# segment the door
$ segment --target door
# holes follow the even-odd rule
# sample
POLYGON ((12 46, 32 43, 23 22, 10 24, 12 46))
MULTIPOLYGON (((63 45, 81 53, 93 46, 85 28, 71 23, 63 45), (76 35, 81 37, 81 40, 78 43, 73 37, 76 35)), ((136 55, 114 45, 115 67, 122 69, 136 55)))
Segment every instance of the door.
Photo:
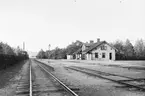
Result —
POLYGON ((112 53, 109 53, 109 59, 112 60, 112 53))
POLYGON ((82 54, 82 58, 81 56, 82 60, 85 60, 85 54, 82 54))

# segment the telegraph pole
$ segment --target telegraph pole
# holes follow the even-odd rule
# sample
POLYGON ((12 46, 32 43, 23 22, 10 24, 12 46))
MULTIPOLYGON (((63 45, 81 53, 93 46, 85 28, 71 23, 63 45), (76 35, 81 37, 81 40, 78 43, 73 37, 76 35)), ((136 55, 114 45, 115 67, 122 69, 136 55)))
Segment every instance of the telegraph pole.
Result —
POLYGON ((23 42, 23 51, 25 51, 25 42, 23 42))
POLYGON ((50 49, 51 45, 49 43, 48 48, 48 60, 49 58, 50 49))
POLYGON ((48 49, 50 52, 50 49, 51 45, 49 44, 48 49))

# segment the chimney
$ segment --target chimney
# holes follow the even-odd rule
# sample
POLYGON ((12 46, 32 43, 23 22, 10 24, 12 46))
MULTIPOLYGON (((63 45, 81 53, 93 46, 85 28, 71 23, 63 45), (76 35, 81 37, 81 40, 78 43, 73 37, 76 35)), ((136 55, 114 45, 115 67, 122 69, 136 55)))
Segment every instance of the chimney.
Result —
POLYGON ((97 43, 101 42, 100 41, 100 38, 97 38, 97 43))
POLYGON ((91 45, 93 43, 95 42, 92 40, 90 40, 91 45))

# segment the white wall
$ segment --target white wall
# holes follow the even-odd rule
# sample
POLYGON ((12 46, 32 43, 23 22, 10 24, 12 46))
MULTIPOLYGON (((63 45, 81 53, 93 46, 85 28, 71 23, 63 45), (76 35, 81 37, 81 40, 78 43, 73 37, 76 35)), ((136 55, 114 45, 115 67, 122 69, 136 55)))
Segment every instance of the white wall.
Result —
POLYGON ((86 59, 88 60, 92 60, 92 58, 91 54, 86 54, 86 59))
MULTIPOLYGON (((107 48, 106 50, 101 50, 101 47, 99 47, 96 49, 92 50, 91 54, 92 52, 92 59, 95 60, 110 60, 110 59, 109 54, 112 53, 112 59, 111 60, 115 60, 115 49, 114 49, 107 44, 103 44, 108 47, 107 48), (95 58, 95 53, 98 53, 98 58, 95 58), (102 58, 102 53, 105 53, 105 58, 102 58)), ((87 59, 90 60, 90 56, 87 55, 87 59)))
POLYGON ((81 54, 76 54, 76 59, 82 60, 81 59, 81 54))
POLYGON ((73 56, 71 55, 67 55, 67 59, 69 60, 73 59, 73 56))

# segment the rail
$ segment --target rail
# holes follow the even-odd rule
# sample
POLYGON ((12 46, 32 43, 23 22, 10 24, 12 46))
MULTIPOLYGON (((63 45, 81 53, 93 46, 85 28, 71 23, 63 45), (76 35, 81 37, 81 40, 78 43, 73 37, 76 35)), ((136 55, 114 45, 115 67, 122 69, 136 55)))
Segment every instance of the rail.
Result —
POLYGON ((59 82, 60 85, 68 92, 74 96, 80 96, 78 95, 68 87, 55 76, 45 68, 43 66, 39 64, 37 65, 45 71, 51 76, 58 82, 59 82))
POLYGON ((112 81, 120 84, 134 88, 138 88, 137 89, 145 91, 145 88, 138 85, 129 84, 129 83, 121 81, 122 80, 115 80, 108 77, 108 78, 104 76, 101 76, 100 74, 89 72, 85 70, 82 70, 76 67, 77 68, 71 67, 65 67, 69 69, 70 69, 84 73, 89 74, 87 75, 92 75, 100 78, 112 81))

